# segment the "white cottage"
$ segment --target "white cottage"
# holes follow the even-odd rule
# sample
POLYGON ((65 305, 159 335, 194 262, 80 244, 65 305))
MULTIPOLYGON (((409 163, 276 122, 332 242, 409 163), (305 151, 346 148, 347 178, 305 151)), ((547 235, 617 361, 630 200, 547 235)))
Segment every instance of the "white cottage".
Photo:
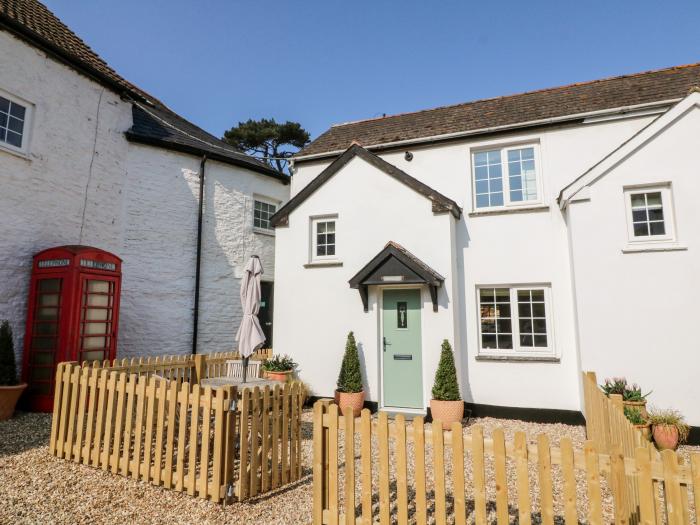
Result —
POLYGON ((257 253, 265 265, 266 327, 271 334, 271 306, 274 271, 274 236, 268 219, 289 196, 288 177, 243 154, 171 111, 160 101, 122 78, 50 11, 36 0, 0 0, 0 273, 0 319, 9 319, 15 332, 18 353, 22 349, 32 255, 47 248, 62 245, 92 245, 112 252, 123 259, 122 299, 117 357, 201 352, 230 351, 235 348, 234 336, 241 318, 239 282, 246 260, 257 253))
POLYGON ((700 151, 695 144, 700 133, 699 93, 691 91, 700 84, 699 64, 333 126, 296 156, 290 201, 271 219, 276 226, 276 267, 275 352, 290 353, 300 364, 300 375, 319 397, 332 395, 347 333, 353 330, 361 349, 367 399, 383 409, 421 413, 426 410, 443 338, 453 343, 463 397, 473 414, 514 416, 543 420, 580 420, 580 371, 595 370, 599 376, 624 375, 653 391, 652 404, 679 408, 695 426, 700 424, 699 392, 694 376, 700 361, 692 333, 700 258, 693 243, 700 233, 700 215, 694 202, 700 151))

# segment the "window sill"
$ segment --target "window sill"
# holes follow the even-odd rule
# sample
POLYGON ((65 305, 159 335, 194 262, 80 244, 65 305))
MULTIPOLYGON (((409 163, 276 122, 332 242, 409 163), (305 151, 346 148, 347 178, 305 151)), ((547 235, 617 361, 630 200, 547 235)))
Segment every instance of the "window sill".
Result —
POLYGON ((629 244, 627 245, 621 250, 623 254, 632 253, 664 252, 677 251, 684 251, 689 250, 687 246, 674 243, 659 243, 655 244, 649 243, 640 243, 639 245, 629 244))
POLYGON ((257 227, 253 227, 253 232, 257 234, 260 234, 269 236, 273 236, 275 235, 275 231, 273 230, 269 230, 257 227))
POLYGON ((28 153, 20 151, 7 147, 0 143, 0 151, 7 153, 22 159, 26 161, 31 162, 32 160, 28 153))
POLYGON ((343 261, 315 261, 309 263, 303 264, 304 268, 310 268, 331 267, 339 267, 343 266, 343 261))
POLYGON ((554 356, 543 356, 545 355, 537 356, 515 355, 486 355, 482 354, 475 357, 475 361, 488 361, 511 362, 530 362, 553 363, 559 363, 561 358, 554 356))
POLYGON ((490 209, 481 211, 477 210, 468 213, 468 217, 473 217, 495 215, 538 212, 547 211, 550 209, 550 205, 535 205, 533 206, 511 207, 507 207, 496 209, 490 209))

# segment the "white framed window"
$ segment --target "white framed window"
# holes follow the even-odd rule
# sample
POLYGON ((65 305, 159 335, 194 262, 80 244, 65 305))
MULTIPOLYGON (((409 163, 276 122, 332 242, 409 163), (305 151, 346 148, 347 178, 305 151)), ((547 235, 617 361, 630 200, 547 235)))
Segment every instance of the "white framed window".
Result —
POLYGON ((475 210, 486 210, 496 208, 534 205, 540 203, 542 194, 541 179, 538 170, 538 144, 529 144, 498 148, 483 149, 472 152, 473 205, 475 210))
POLYGON ((477 299, 479 307, 479 354, 490 356, 530 356, 537 357, 554 355, 554 344, 551 326, 550 287, 543 285, 527 285, 519 286, 497 285, 497 286, 477 286, 477 299))
POLYGON ((644 243, 675 242, 675 232, 673 207, 671 191, 671 184, 666 184, 625 187, 624 192, 627 220, 628 240, 631 244, 644 243))
POLYGON ((254 196, 253 225, 254 229, 262 230, 267 233, 274 233, 274 228, 270 223, 270 218, 274 215, 277 210, 278 203, 260 196, 254 196))
POLYGON ((321 216, 311 218, 311 260, 317 262, 338 260, 337 231, 337 215, 331 216, 321 216))
POLYGON ((32 105, 27 102, 4 91, 0 90, 0 147, 16 152, 25 153, 28 149, 29 134, 32 109, 32 105))

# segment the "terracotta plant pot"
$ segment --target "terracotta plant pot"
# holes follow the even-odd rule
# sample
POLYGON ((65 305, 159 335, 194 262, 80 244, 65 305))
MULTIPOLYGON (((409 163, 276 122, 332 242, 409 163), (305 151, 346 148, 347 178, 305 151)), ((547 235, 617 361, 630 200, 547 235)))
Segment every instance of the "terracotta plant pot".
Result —
POLYGON ((634 425, 634 427, 640 431, 643 437, 646 441, 651 441, 651 427, 650 423, 644 423, 646 424, 638 425, 634 425))
POLYGON ((637 410, 645 420, 648 418, 648 413, 646 408, 646 404, 647 404, 646 400, 640 401, 623 401, 623 407, 627 408, 631 410, 637 410))
POLYGON ((348 407, 352 410, 354 417, 359 417, 364 404, 365 392, 363 391, 355 393, 338 392, 336 389, 335 396, 335 401, 344 416, 348 407))
POLYGON ((672 425, 654 425, 652 430, 654 441, 660 450, 676 450, 678 446, 679 436, 678 429, 672 425))
POLYGON ((433 421, 438 420, 442 421, 442 428, 448 430, 449 430, 453 422, 459 422, 462 420, 464 412, 464 403, 462 400, 454 401, 446 401, 431 399, 430 404, 431 414, 433 421))
POLYGON ((285 382, 285 383, 289 381, 294 371, 290 370, 291 371, 264 371, 264 375, 266 379, 274 380, 278 381, 285 382))
POLYGON ((12 386, 0 386, 0 421, 11 418, 14 412, 17 401, 27 385, 25 382, 21 384, 12 386))

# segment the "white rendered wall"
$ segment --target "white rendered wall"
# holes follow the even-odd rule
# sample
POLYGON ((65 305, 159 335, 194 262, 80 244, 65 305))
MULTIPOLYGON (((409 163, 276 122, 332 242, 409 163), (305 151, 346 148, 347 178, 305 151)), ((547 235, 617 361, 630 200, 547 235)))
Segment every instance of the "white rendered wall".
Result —
POLYGON ((700 211, 696 197, 700 191, 700 151, 697 146, 697 138, 700 134, 700 111, 696 108, 634 153, 590 187, 590 202, 573 202, 569 207, 569 221, 572 237, 583 369, 596 371, 601 382, 605 377, 622 376, 639 383, 644 391, 654 390, 648 400, 654 406, 679 408, 691 425, 700 426, 700 388, 695 377, 700 365, 697 337, 698 315, 697 294, 700 289, 700 258, 697 242, 700 231, 700 211), (628 238, 623 186, 660 182, 671 182, 678 242, 687 247, 686 251, 639 253, 622 253, 628 238))
MULTIPOLYGON (((440 253, 454 252, 455 286, 460 307, 455 318, 458 362, 462 392, 466 401, 489 405, 580 410, 577 346, 576 342, 574 306, 566 225, 555 201, 560 190, 654 118, 647 116, 575 126, 562 126, 524 133, 509 133, 486 139, 473 139, 449 144, 406 148, 413 153, 413 161, 405 161, 404 151, 380 153, 381 157, 454 200, 464 208, 465 215, 455 224, 453 244, 440 246, 440 253), (500 362, 478 360, 478 308, 476 294, 476 285, 521 285, 550 283, 552 301, 549 306, 553 316, 552 330, 558 362, 500 362), (487 215, 472 214, 471 153, 472 148, 495 147, 537 141, 540 145, 539 176, 543 178, 543 202, 548 208, 528 212, 487 215)), ((330 163, 317 161, 297 164, 292 186, 292 194, 297 193, 330 163)), ((285 259, 292 255, 305 255, 308 245, 298 240, 298 245, 277 243, 278 257, 285 259)), ((347 192, 361 202, 375 194, 372 186, 358 183, 347 192)), ((282 306, 278 301, 276 313, 291 315, 290 325, 303 315, 286 303, 282 306)), ((323 326, 319 328, 327 339, 341 337, 340 331, 323 326)), ((289 230, 298 227, 291 223, 306 213, 296 209, 291 217, 289 230)), ((292 286, 284 275, 275 282, 278 288, 292 286)), ((325 301, 329 308, 337 301, 332 297, 325 301)), ((319 205, 324 204, 319 197, 312 197, 319 205)), ((323 288, 331 285, 324 280, 319 286, 323 288)), ((382 220, 375 217, 374 224, 383 224, 382 220)), ((335 186, 334 178, 325 185, 335 186)), ((394 203, 393 193, 387 204, 394 203)), ((352 226, 361 229, 362 222, 352 226)), ((348 165, 343 171, 352 171, 348 165)))
POLYGON ((367 400, 379 401, 379 308, 376 287, 372 287, 369 302, 369 312, 365 313, 358 291, 349 287, 348 280, 385 247, 389 240, 397 242, 445 277, 445 284, 439 291, 439 311, 434 313, 427 288, 422 290, 422 328, 423 382, 424 398, 428 400, 443 338, 455 342, 453 282, 451 264, 452 257, 453 215, 447 214, 433 215, 429 200, 359 158, 355 158, 292 213, 288 227, 277 227, 276 247, 277 251, 275 281, 275 353, 288 353, 299 363, 299 377, 310 385, 315 395, 333 395, 348 331, 354 331, 361 355, 367 400), (337 254, 343 266, 304 268, 309 261, 310 216, 338 213, 336 226, 337 254))
POLYGON ((126 175, 127 144, 122 133, 131 125, 131 108, 115 94, 33 48, 4 31, 0 31, 0 89, 34 104, 33 123, 29 132, 30 143, 27 158, 16 156, 0 148, 0 223, 2 227, 0 238, 0 319, 9 319, 14 331, 16 352, 21 356, 32 257, 36 252, 54 246, 80 243, 99 247, 120 255, 123 239, 124 219, 123 194, 126 175))

